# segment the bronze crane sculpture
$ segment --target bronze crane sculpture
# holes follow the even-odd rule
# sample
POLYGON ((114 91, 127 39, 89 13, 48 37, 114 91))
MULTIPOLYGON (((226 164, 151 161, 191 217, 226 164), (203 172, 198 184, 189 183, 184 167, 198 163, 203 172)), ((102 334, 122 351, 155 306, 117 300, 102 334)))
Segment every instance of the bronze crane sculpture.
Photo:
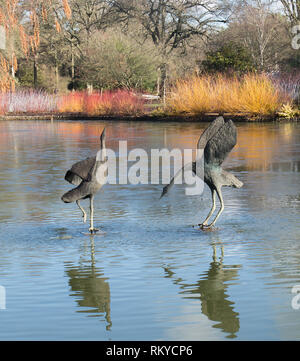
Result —
POLYGON ((93 203, 95 194, 99 191, 106 182, 107 178, 107 162, 105 142, 105 128, 100 137, 100 149, 98 152, 96 157, 90 157, 76 163, 66 172, 65 180, 78 187, 72 189, 64 194, 61 199, 66 203, 70 203, 75 201, 82 212, 83 220, 86 223, 86 213, 80 204, 80 200, 85 199, 90 199, 90 226, 89 230, 91 234, 95 234, 99 229, 94 228, 93 220, 94 214, 94 208, 93 203))
MULTIPOLYGON (((243 183, 232 174, 226 171, 222 167, 222 163, 237 143, 237 133, 236 128, 232 120, 225 121, 223 117, 218 117, 208 126, 199 138, 197 146, 198 150, 203 152, 204 160, 203 164, 204 168, 204 182, 207 184, 211 191, 212 197, 212 206, 206 219, 199 225, 201 229, 211 229, 215 224, 224 209, 224 203, 221 190, 222 186, 226 186, 238 188, 242 187, 243 183), (220 208, 216 216, 212 222, 208 224, 209 220, 216 208, 216 196, 217 194, 220 202, 220 208)), ((190 166, 194 174, 199 175, 200 176, 196 161, 184 167, 174 176, 170 183, 163 190, 161 197, 163 197, 173 185, 176 177, 186 167, 190 166)))

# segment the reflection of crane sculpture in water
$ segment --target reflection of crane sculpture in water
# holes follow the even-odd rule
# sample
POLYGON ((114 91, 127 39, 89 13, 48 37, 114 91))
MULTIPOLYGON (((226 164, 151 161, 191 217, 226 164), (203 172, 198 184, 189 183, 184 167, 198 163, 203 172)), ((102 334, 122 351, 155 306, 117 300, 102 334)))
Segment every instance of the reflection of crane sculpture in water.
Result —
POLYGON ((234 303, 228 299, 229 295, 227 294, 228 282, 237 278, 238 274, 239 265, 223 265, 223 259, 224 255, 223 246, 221 248, 221 256, 218 261, 217 257, 215 244, 213 247, 213 260, 210 264, 209 270, 203 273, 200 279, 195 283, 188 283, 177 277, 170 267, 163 267, 167 278, 172 278, 174 283, 178 285, 182 291, 180 292, 186 299, 200 299, 201 305, 202 313, 207 316, 209 320, 219 322, 212 327, 223 329, 221 330, 228 334, 227 338, 234 338, 239 330, 240 329, 239 314, 234 311, 234 303))
MULTIPOLYGON (((229 186, 239 188, 243 186, 243 183, 237 179, 234 175, 222 169, 221 165, 227 156, 236 144, 237 133, 234 123, 230 120, 225 122, 223 117, 217 117, 202 134, 199 139, 197 145, 198 151, 204 151, 204 180, 211 190, 212 198, 212 207, 208 215, 202 224, 198 225, 203 229, 209 229, 214 225, 224 209, 224 204, 221 190, 222 186, 229 186), (208 225, 209 218, 211 217, 216 207, 216 195, 217 193, 220 203, 220 208, 213 222, 208 225)), ((192 166, 193 173, 198 175, 199 171, 197 161, 185 166, 176 174, 169 184, 163 189, 162 196, 164 196, 173 185, 176 177, 185 169, 189 166, 192 166)))
POLYGON ((76 163, 67 172, 64 179, 77 186, 63 195, 61 199, 66 203, 70 203, 75 201, 82 212, 84 221, 86 223, 86 213, 79 203, 80 200, 90 198, 90 226, 89 230, 92 234, 98 231, 93 225, 93 212, 94 214, 93 202, 94 196, 106 182, 107 172, 107 164, 105 142, 105 128, 100 137, 100 150, 96 157, 91 157, 76 163))
POLYGON ((110 295, 110 286, 108 282, 108 278, 104 277, 103 270, 95 266, 94 253, 94 238, 92 235, 91 240, 91 261, 90 266, 86 260, 84 260, 84 264, 77 266, 68 264, 66 272, 69 277, 69 285, 72 291, 71 296, 75 296, 77 302, 80 307, 85 308, 85 310, 78 309, 78 312, 85 312, 95 314, 103 315, 106 322, 106 330, 110 330, 112 326, 110 303, 111 296, 110 295))

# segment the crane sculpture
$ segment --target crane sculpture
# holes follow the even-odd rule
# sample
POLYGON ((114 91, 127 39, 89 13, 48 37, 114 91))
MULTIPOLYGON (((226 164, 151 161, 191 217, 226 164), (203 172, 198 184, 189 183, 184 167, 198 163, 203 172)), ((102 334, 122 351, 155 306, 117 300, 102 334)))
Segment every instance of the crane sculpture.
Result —
POLYGON ((85 223, 87 217, 85 211, 80 204, 80 200, 85 199, 90 199, 90 226, 89 230, 91 234, 95 234, 99 229, 95 228, 93 223, 94 211, 93 203, 95 194, 97 193, 106 182, 107 178, 107 162, 105 142, 105 128, 100 137, 100 150, 95 157, 90 157, 76 163, 65 173, 65 180, 78 187, 72 189, 64 194, 61 198, 63 202, 68 203, 76 201, 77 205, 82 212, 83 220, 85 223))
MULTIPOLYGON (((223 117, 218 117, 207 127, 198 140, 197 147, 200 154, 203 153, 204 159, 203 165, 204 167, 204 182, 207 184, 211 191, 212 197, 212 206, 206 218, 202 223, 198 225, 202 230, 211 229, 215 224, 224 209, 224 203, 221 190, 222 186, 226 186, 238 188, 242 187, 243 183, 232 174, 226 171, 222 167, 222 163, 237 143, 237 133, 236 128, 232 120, 225 121, 223 117), (216 196, 217 194, 220 202, 220 208, 213 221, 209 225, 208 222, 216 208, 216 196)), ((195 175, 200 176, 201 172, 198 168, 198 163, 196 161, 185 166, 176 174, 168 185, 164 187, 161 196, 162 197, 166 194, 173 185, 176 178, 184 169, 190 167, 195 175)))

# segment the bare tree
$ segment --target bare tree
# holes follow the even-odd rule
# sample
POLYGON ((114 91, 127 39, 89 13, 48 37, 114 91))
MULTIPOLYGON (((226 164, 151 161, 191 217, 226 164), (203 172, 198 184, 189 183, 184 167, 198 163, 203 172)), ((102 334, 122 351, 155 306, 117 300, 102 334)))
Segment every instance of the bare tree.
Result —
POLYGON ((238 2, 238 4, 235 9, 232 21, 229 25, 228 31, 231 35, 231 39, 236 38, 235 40, 247 48, 252 56, 254 63, 259 70, 270 70, 270 68, 276 68, 279 54, 286 44, 285 32, 283 19, 275 13, 273 11, 272 5, 274 4, 274 0, 243 0, 238 2))
POLYGON ((104 29, 111 24, 110 9, 111 11, 110 1, 106 0, 69 0, 72 11, 72 15, 73 21, 75 21, 79 31, 85 31, 85 42, 88 50, 89 42, 90 38, 93 32, 100 29, 104 29))
POLYGON ((112 2, 115 10, 124 22, 136 21, 142 26, 145 38, 150 36, 160 55, 160 60, 159 71, 160 75, 159 88, 159 94, 162 98, 165 93, 165 89, 167 74, 168 60, 172 52, 176 49, 181 49, 184 53, 188 40, 196 36, 202 37, 207 36, 212 26, 225 21, 222 14, 223 5, 217 1, 205 0, 116 0, 112 2))
POLYGON ((300 23, 300 0, 279 0, 279 1, 282 5, 285 13, 286 15, 289 19, 292 25, 295 25, 300 23))
POLYGON ((71 66, 71 82, 73 87, 75 80, 75 62, 76 56, 82 60, 89 57, 90 45, 90 40, 93 34, 100 29, 104 29, 111 24, 110 9, 110 1, 106 0, 69 0, 70 7, 72 14, 72 16, 68 18, 63 15, 63 7, 58 5, 54 9, 60 30, 69 44, 70 48, 71 66))

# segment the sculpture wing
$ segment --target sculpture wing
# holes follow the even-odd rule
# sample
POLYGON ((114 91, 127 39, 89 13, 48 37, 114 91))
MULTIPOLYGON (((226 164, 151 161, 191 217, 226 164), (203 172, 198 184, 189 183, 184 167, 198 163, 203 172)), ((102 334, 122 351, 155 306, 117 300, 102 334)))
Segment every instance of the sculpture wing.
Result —
POLYGON ((90 171, 93 167, 96 161, 96 157, 90 157, 78 162, 73 165, 70 170, 67 171, 65 176, 65 180, 72 184, 77 185, 79 185, 82 181, 87 179, 90 171))
POLYGON ((212 164, 220 166, 223 162, 227 156, 236 144, 237 140, 237 133, 236 128, 232 120, 229 120, 221 127, 207 143, 204 149, 204 159, 206 164, 212 164))
POLYGON ((218 117, 204 130, 199 139, 197 144, 197 148, 200 149, 204 149, 207 143, 218 131, 225 123, 224 119, 221 115, 220 117, 218 117))

